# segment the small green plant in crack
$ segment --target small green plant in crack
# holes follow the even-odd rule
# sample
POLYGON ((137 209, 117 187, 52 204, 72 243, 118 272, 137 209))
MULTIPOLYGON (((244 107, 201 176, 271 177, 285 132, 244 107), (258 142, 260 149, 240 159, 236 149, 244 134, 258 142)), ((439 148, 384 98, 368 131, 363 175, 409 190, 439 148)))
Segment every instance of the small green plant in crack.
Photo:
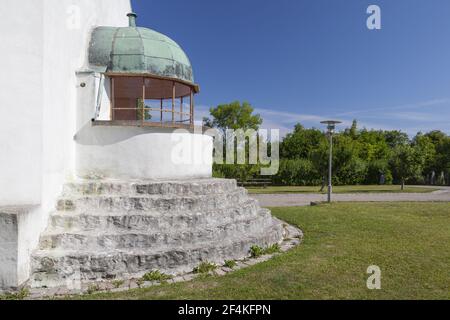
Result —
POLYGON ((252 258, 257 258, 263 255, 272 254, 280 252, 280 246, 276 243, 272 245, 265 248, 255 245, 250 248, 250 253, 252 258))
POLYGON ((145 281, 158 281, 163 282, 173 278, 171 277, 173 276, 162 273, 158 270, 154 270, 145 274, 142 278, 145 281))
POLYGON ((257 245, 253 245, 250 249, 250 253, 252 258, 255 258, 259 257, 264 254, 264 249, 257 245))
POLYGON ((227 260, 224 262, 224 266, 228 268, 233 269, 236 265, 236 261, 234 260, 227 260))
POLYGON ((115 280, 111 282, 113 283, 112 284, 116 289, 120 287, 124 284, 124 280, 115 280))
POLYGON ((29 291, 27 288, 23 288, 19 291, 14 293, 4 294, 6 295, 0 295, 0 300, 22 300, 29 296, 29 291))
POLYGON ((274 244, 270 246, 269 246, 263 250, 264 252, 264 254, 270 254, 279 253, 281 249, 279 245, 279 244, 276 243, 274 244))
POLYGON ((193 272, 196 273, 201 274, 205 274, 214 271, 217 267, 215 264, 207 262, 202 262, 195 268, 194 268, 193 272))
POLYGON ((88 287, 88 288, 86 292, 88 294, 92 294, 97 292, 100 291, 100 288, 98 284, 90 284, 88 287))

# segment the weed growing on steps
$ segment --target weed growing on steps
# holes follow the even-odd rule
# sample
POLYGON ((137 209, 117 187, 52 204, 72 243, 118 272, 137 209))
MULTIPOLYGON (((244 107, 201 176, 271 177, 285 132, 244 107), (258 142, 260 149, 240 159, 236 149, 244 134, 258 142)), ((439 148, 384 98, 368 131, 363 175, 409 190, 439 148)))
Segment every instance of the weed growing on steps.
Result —
POLYGON ((22 300, 29 296, 29 290, 25 288, 23 288, 19 291, 14 293, 9 293, 4 295, 0 295, 0 300, 22 300))
POLYGON ((236 265, 236 261, 234 260, 227 260, 224 262, 224 266, 228 268, 233 269, 236 265))
POLYGON ((193 271, 194 273, 203 274, 208 273, 214 271, 217 267, 215 264, 207 262, 201 262, 193 271))
POLYGON ((87 290, 86 293, 88 294, 92 294, 97 292, 100 291, 100 287, 96 284, 93 284, 89 285, 87 290))
POLYGON ((121 287, 124 283, 124 280, 114 280, 113 282, 112 280, 112 285, 116 288, 117 288, 121 287))
POLYGON ((263 248, 257 245, 252 246, 250 249, 250 253, 252 258, 256 258, 267 254, 272 254, 280 252, 280 247, 278 244, 274 244, 264 248, 263 248))
POLYGON ((162 273, 158 270, 154 270, 145 274, 142 278, 145 281, 159 281, 161 282, 166 281, 173 278, 171 277, 173 276, 162 273))

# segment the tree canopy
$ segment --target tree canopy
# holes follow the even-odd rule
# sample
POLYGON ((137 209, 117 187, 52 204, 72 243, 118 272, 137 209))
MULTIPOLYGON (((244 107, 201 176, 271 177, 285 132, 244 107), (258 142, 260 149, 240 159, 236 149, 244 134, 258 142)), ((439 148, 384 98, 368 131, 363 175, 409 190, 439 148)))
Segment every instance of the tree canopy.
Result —
POLYGON ((215 108, 210 108, 210 114, 212 118, 204 118, 204 124, 212 128, 217 128, 223 131, 227 129, 235 129, 233 130, 241 129, 245 130, 250 129, 258 130, 263 120, 259 114, 253 114, 254 108, 247 102, 240 103, 238 100, 231 103, 219 105, 215 108))
MULTIPOLYGON (((431 177, 445 176, 443 182, 435 178, 435 182, 450 184, 450 136, 440 131, 435 130, 425 133, 420 132, 410 139, 407 134, 398 130, 370 130, 358 127, 358 122, 354 120, 352 126, 334 134, 333 173, 334 184, 377 184, 382 180, 386 183, 428 183, 433 182, 431 177)), ((277 175, 273 177, 274 183, 289 185, 320 185, 327 175, 328 165, 328 139, 323 131, 315 128, 306 128, 299 122, 294 128, 292 132, 288 133, 280 143, 280 169, 277 175)), ((229 104, 223 104, 210 109, 211 118, 204 119, 206 125, 217 128, 223 131, 227 129, 253 129, 258 130, 263 121, 259 114, 254 114, 254 109, 249 103, 236 101, 229 104)), ((214 172, 215 176, 245 180, 258 175, 258 166, 247 165, 214 165, 214 172)))

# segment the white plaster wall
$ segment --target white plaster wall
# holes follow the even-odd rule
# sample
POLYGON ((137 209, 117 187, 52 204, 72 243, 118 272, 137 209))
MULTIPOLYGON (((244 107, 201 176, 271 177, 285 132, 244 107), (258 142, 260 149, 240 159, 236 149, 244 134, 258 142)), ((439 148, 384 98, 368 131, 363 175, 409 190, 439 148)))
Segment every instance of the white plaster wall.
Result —
POLYGON ((15 205, 39 203, 41 199, 42 171, 42 124, 43 88, 42 80, 43 70, 43 5, 43 1, 28 0, 19 2, 15 0, 2 0, 0 14, 0 37, 1 41, 0 56, 0 117, 2 124, 0 128, 0 205, 15 205))
POLYGON ((77 82, 75 71, 87 65, 87 47, 92 29, 99 25, 125 26, 129 23, 125 13, 131 11, 130 0, 22 0, 2 0, 0 14, 0 27, 2 47, 0 51, 0 60, 2 71, 0 75, 0 113, 2 121, 0 128, 0 205, 38 204, 49 199, 46 195, 56 193, 64 178, 73 176, 75 163, 73 136, 76 131, 75 115, 77 82))
POLYGON ((78 173, 80 177, 85 178, 144 179, 174 179, 209 178, 212 174, 212 150, 213 142, 212 138, 201 133, 195 134, 188 132, 175 132, 171 129, 126 127, 88 126, 77 134, 78 149, 77 156, 78 173))
MULTIPOLYGON (((44 180, 49 182, 43 184, 43 193, 51 195, 58 194, 63 181, 74 176, 75 164, 75 145, 73 139, 76 132, 76 123, 77 89, 80 84, 77 79, 76 71, 83 68, 87 65, 88 46, 92 29, 96 26, 102 25, 125 26, 129 23, 126 15, 131 9, 129 0, 44 0, 45 5, 44 10, 44 81, 49 84, 44 87, 43 140, 49 142, 44 144, 43 158, 43 166, 44 180)), ((44 199, 49 199, 53 205, 52 197, 43 196, 44 199)))
MULTIPOLYGON (((130 0, 2 0, 0 14, 0 37, 2 44, 0 52, 0 89, 0 114, 2 121, 0 128, 0 206, 11 205, 37 205, 30 213, 20 219, 17 237, 18 241, 17 276, 19 284, 28 278, 29 268, 29 254, 37 244, 40 233, 46 226, 48 215, 52 209, 64 181, 74 176, 75 164, 75 144, 73 138, 76 132, 76 92, 78 84, 75 72, 87 64, 87 48, 91 30, 98 25, 127 26, 128 20, 126 13, 131 11, 130 0)), ((3 275, 0 268, 0 284, 3 275)))

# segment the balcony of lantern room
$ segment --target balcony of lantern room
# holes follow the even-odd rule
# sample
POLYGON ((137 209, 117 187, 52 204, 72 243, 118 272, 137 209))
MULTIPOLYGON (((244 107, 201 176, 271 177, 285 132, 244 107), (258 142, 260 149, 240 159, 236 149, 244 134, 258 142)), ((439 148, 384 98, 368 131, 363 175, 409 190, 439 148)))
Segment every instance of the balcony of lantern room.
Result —
POLYGON ((98 27, 93 31, 89 49, 89 68, 97 73, 99 80, 95 113, 93 119, 93 125, 108 125, 147 126, 177 128, 192 128, 194 124, 194 95, 199 92, 199 86, 195 84, 191 64, 187 56, 178 44, 166 36, 153 30, 136 26, 136 17, 135 13, 129 13, 129 27, 122 28, 110 27, 98 27))
POLYGON ((178 44, 165 35, 153 30, 136 26, 136 14, 130 13, 128 27, 97 27, 92 32, 88 50, 88 66, 78 73, 77 109, 76 160, 77 176, 84 178, 95 177, 125 179, 174 179, 207 178, 212 176, 212 137, 203 134, 202 126, 195 127, 194 97, 199 91, 199 86, 195 83, 191 64, 187 56, 178 44), (207 160, 188 163, 177 163, 173 158, 174 150, 181 149, 184 154, 192 155, 202 153, 207 160))
POLYGON ((185 81, 171 79, 167 78, 144 75, 125 75, 118 73, 106 73, 105 78, 108 83, 109 90, 107 103, 98 105, 98 112, 93 121, 93 125, 132 126, 142 126, 192 129, 194 125, 194 96, 199 90, 197 85, 193 85, 185 81))

